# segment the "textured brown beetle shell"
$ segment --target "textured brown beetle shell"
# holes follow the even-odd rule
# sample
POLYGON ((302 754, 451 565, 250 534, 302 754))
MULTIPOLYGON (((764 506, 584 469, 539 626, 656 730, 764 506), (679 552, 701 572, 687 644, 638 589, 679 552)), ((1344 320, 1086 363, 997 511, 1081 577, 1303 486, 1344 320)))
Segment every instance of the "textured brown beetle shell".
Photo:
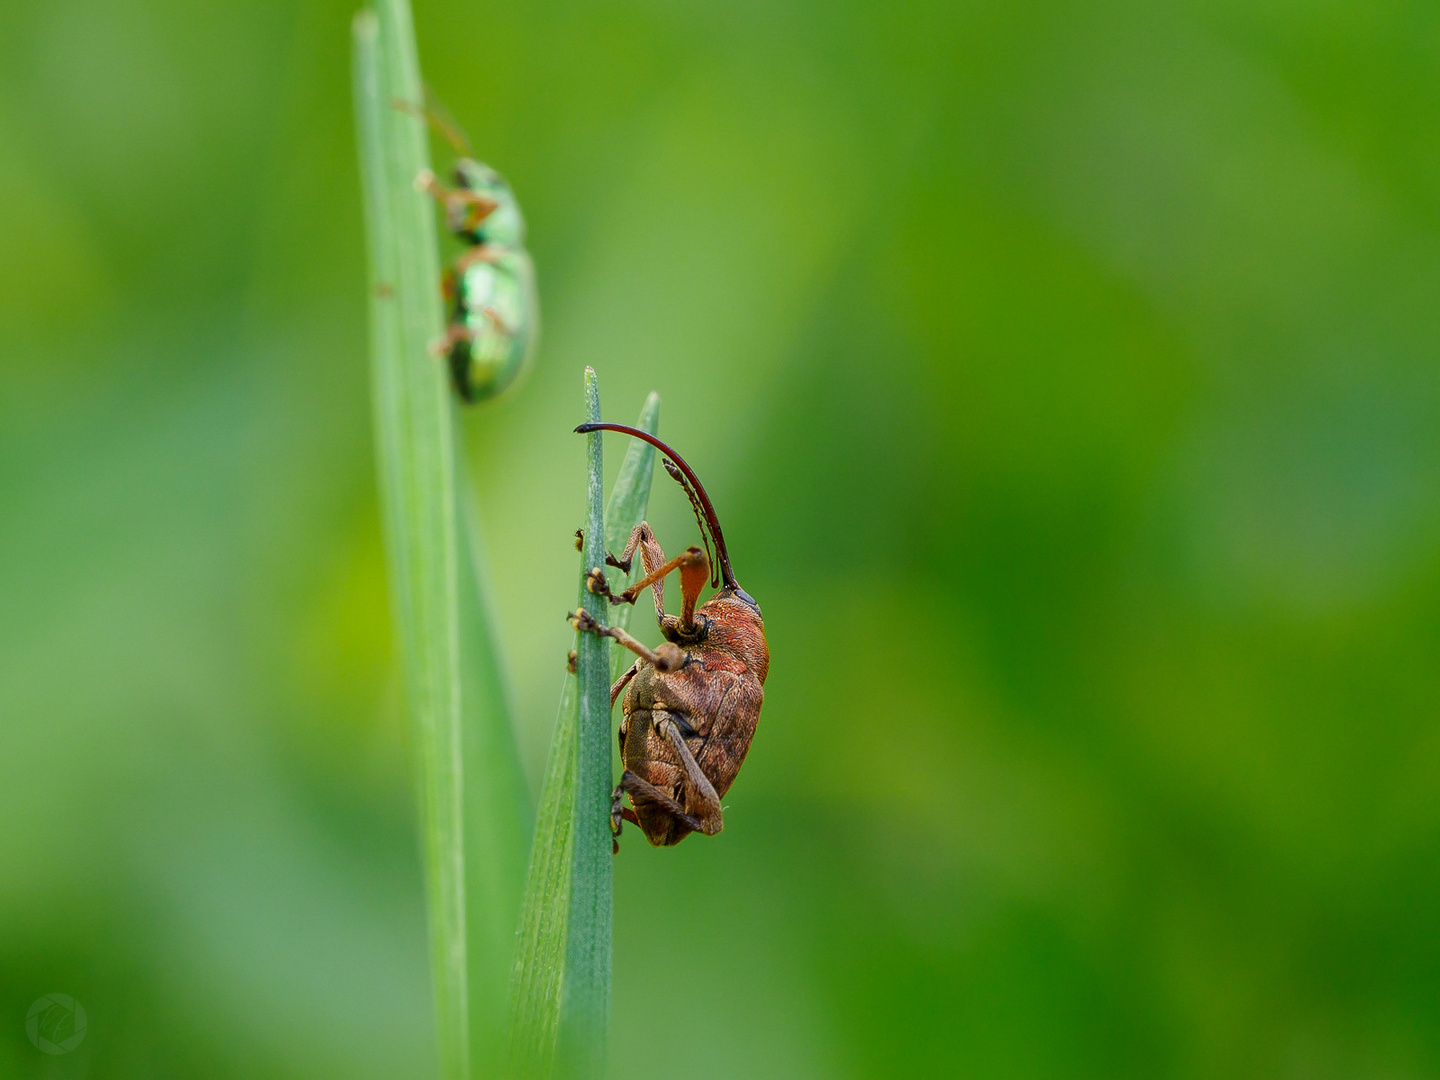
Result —
MULTIPOLYGON (((718 796, 725 796, 749 751, 763 701, 763 684, 768 673, 769 657, 762 617, 749 605, 724 589, 696 610, 697 633, 681 636, 674 620, 668 618, 662 632, 684 650, 684 664, 679 670, 664 674, 642 659, 622 701, 622 721, 619 733, 620 752, 625 768, 669 794, 684 807, 684 770, 674 746, 655 724, 664 713, 678 719, 687 744, 718 796)), ((641 801, 634 806, 638 821, 651 845, 664 846, 680 843, 694 828, 665 808, 641 801)))

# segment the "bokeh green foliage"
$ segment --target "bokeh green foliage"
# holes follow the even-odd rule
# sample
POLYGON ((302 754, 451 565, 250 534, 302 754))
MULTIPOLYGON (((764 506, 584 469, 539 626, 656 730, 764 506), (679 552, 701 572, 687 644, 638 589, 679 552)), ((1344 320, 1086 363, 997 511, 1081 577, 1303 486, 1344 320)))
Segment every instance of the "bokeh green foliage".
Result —
MULTIPOLYGON (((632 838, 617 859, 613 1056, 630 1076, 977 1076, 1426 1076, 1440 1069, 1440 727, 1436 727, 1440 594, 1439 184, 1440 14, 1405 4, 776 4, 417 5, 426 75, 525 204, 546 322, 536 368, 517 392, 466 420, 527 763, 538 777, 564 672, 584 467, 573 391, 584 363, 600 371, 611 416, 630 418, 651 388, 665 397, 666 431, 717 500, 740 581, 764 606, 774 661, 761 728, 718 838, 654 852, 632 838)), ((61 0, 0 9, 0 819, 0 1076, 429 1076, 434 1055, 415 817, 381 559, 367 398, 363 239, 348 96, 348 4, 61 0), (22 1031, 30 1002, 59 990, 89 1012, 88 1039, 69 1058, 41 1059, 22 1031)), ((694 537, 684 497, 660 476, 649 515, 667 548, 694 537)))

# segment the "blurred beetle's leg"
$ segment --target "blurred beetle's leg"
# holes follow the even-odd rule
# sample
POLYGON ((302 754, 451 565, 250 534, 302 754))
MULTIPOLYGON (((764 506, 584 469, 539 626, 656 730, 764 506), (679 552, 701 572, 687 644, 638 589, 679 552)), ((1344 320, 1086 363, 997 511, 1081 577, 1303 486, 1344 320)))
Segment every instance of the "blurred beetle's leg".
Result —
MULTIPOLYGON (((460 223, 460 231, 469 232, 478 227, 499 205, 495 200, 465 188, 447 188, 441 184, 431 170, 425 169, 418 174, 415 181, 416 189, 430 195, 444 206, 448 215, 457 210, 464 211, 464 216, 460 223)), ((455 222, 452 218, 451 229, 455 229, 455 222)))
POLYGON ((454 189, 447 188, 439 182, 434 172, 428 169, 423 169, 416 177, 414 185, 417 190, 430 195, 442 204, 446 204, 451 195, 456 193, 454 189))
POLYGON ((503 251, 494 245, 480 244, 470 248, 457 257, 454 265, 456 272, 462 273, 471 266, 478 263, 496 264, 503 255, 503 251))
POLYGON ((455 346, 466 340, 473 338, 473 332, 462 322, 452 322, 447 325, 446 332, 440 337, 433 340, 429 346, 429 350, 433 356, 442 357, 447 356, 455 346))
POLYGON ((484 315, 489 319, 496 330, 500 333, 508 337, 513 337, 515 334, 515 329, 510 326, 499 313, 496 309, 490 306, 487 306, 482 309, 484 315))

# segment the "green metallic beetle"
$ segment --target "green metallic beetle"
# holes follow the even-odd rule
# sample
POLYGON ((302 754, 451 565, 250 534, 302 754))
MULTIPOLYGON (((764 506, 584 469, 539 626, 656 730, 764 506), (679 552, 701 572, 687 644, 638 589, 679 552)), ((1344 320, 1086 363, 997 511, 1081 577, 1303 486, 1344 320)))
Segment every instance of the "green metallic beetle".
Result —
POLYGON ((490 167, 464 156, 455 163, 456 188, 445 189, 428 170, 417 179, 417 186, 433 195, 445 208, 449 231, 469 246, 445 275, 444 290, 452 311, 446 333, 433 347, 437 355, 447 356, 455 390, 467 404, 501 393, 522 370, 534 347, 538 328, 538 308, 533 263, 524 246, 524 223, 517 200, 506 181, 490 167))
POLYGON ((397 100, 394 107, 430 123, 460 154, 454 172, 457 188, 445 188, 428 169, 416 179, 417 188, 434 196, 445 209, 448 230, 469 247, 445 274, 442 288, 451 312, 446 334, 431 347, 435 353, 448 359, 453 385, 463 402, 472 403, 499 394, 522 372, 534 348, 538 332, 538 304, 533 263, 524 246, 525 228, 519 205, 507 182, 497 172, 475 159, 458 127, 427 92, 427 108, 397 100))

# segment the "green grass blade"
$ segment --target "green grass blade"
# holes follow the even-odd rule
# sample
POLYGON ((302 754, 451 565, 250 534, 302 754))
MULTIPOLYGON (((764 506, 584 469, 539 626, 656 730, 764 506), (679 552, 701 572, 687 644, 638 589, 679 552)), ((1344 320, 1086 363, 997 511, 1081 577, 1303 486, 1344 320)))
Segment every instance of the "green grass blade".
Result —
POLYGON ((575 678, 567 674, 543 782, 517 939, 505 1068, 501 1075, 512 1080, 546 1080, 551 1074, 559 1021, 560 999, 568 934, 571 843, 574 820, 576 759, 575 678))
POLYGON ((420 82, 408 7, 403 0, 388 0, 376 16, 362 12, 354 26, 356 108, 371 260, 372 354, 378 466, 391 585, 420 790, 430 936, 441 1075, 446 1080, 468 1080, 470 1070, 464 850, 458 559, 453 409, 443 368, 428 355, 428 343, 441 331, 438 255, 432 211, 412 185, 415 177, 429 163, 424 131, 389 105, 392 98, 420 101, 420 82))
MULTIPOLYGON (((558 1052, 562 1076, 590 1079, 602 1077, 607 1065, 611 970, 613 882, 612 841, 608 825, 612 771, 609 694, 610 638, 580 633, 577 648, 577 740, 574 825, 571 843, 571 876, 569 932, 566 954, 558 1052)), ((586 569, 604 567, 605 551, 602 432, 587 434, 587 517, 580 580, 580 603, 597 621, 609 622, 608 602, 585 587, 586 569)), ((585 371, 587 422, 601 420, 597 378, 592 368, 585 371)))
MULTIPOLYGON (((520 925, 512 999, 506 1075, 518 1078, 544 1078, 551 1074, 559 1029, 563 977, 569 935, 571 866, 576 787, 576 677, 566 677, 546 770, 520 925)), ((618 552, 645 514, 652 482, 655 452, 649 445, 634 439, 629 447, 605 511, 607 549, 618 552)), ((652 392, 639 415, 637 426, 652 433, 658 432, 660 397, 652 392)), ((627 626, 634 607, 622 604, 610 610, 611 625, 627 626)), ((630 661, 617 653, 610 675, 612 681, 630 661)), ((637 558, 629 579, 636 580, 644 573, 637 558)))
MULTIPOLYGON (((655 457, 655 448, 638 439, 628 439, 629 444, 605 511, 606 533, 606 550, 618 554, 623 551, 634 528, 644 519, 651 489, 655 457)), ((637 427, 652 434, 658 433, 660 397, 653 391, 648 397, 636 422, 637 427)), ((611 625, 627 628, 636 606, 622 604, 611 608, 609 619, 611 625)), ((612 657, 612 681, 634 661, 633 655, 617 648, 612 657)), ((640 580, 644 573, 637 553, 628 581, 640 580)), ((613 582, 618 580, 619 571, 607 568, 613 582)))

